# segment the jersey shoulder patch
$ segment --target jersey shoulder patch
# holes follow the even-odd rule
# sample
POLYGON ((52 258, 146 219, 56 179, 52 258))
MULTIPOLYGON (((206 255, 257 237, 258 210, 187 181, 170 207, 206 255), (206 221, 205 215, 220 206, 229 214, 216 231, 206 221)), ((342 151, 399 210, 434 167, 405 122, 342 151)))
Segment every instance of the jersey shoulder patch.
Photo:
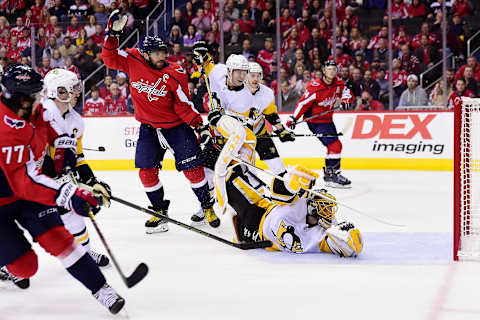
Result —
POLYGON ((3 120, 6 125, 17 130, 25 127, 26 123, 24 120, 15 119, 10 117, 6 115, 5 114, 3 120))

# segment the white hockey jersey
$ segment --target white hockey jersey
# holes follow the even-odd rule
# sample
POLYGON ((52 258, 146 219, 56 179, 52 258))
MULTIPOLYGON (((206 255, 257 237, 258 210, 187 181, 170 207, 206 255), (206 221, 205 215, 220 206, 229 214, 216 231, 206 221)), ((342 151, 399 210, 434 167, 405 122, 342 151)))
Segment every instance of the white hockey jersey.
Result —
POLYGON ((321 252, 320 245, 327 235, 325 229, 318 225, 317 226, 309 227, 306 222, 307 204, 307 199, 301 198, 294 203, 289 205, 277 205, 269 212, 264 216, 260 224, 260 235, 263 239, 272 241, 275 249, 295 253, 317 253, 321 252))
POLYGON ((263 128, 265 120, 263 114, 266 109, 272 105, 275 107, 274 112, 276 112, 273 93, 271 89, 262 85, 254 96, 246 85, 237 88, 231 89, 227 86, 227 69, 225 64, 216 64, 208 74, 210 87, 213 96, 218 99, 221 106, 225 110, 226 114, 236 117, 246 124, 251 126, 254 133, 258 135, 263 128))

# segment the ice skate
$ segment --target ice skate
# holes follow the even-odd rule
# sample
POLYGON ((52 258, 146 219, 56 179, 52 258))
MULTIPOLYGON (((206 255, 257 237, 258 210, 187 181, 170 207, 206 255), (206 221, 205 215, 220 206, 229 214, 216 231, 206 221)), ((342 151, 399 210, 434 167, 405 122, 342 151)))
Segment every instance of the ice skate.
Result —
POLYGON ((102 288, 93 295, 101 304, 108 308, 111 313, 116 314, 122 309, 125 303, 124 299, 116 293, 117 292, 106 283, 102 288))
MULTIPOLYGON (((147 234, 151 234, 155 233, 166 232, 168 231, 168 227, 167 220, 161 218, 155 217, 153 217, 146 221, 145 225, 147 234)), ((155 207, 148 207, 151 209, 155 210, 158 214, 168 216, 168 207, 170 203, 170 201, 169 200, 165 200, 165 204, 163 209, 153 208, 155 207)))
POLYGON ((217 217, 213 208, 213 206, 210 206, 212 207, 202 209, 204 214, 207 221, 211 227, 216 228, 220 226, 220 221, 218 217, 217 217))
POLYGON ((95 252, 91 250, 90 249, 89 253, 92 258, 96 263, 98 266, 103 267, 109 265, 109 259, 106 255, 95 252))
POLYGON ((18 287, 22 289, 26 289, 29 287, 30 283, 28 278, 20 278, 15 276, 9 272, 5 266, 1 268, 0 269, 0 280, 5 281, 11 281, 18 287))
POLYGON ((200 226, 205 225, 207 224, 207 220, 205 219, 205 215, 203 209, 200 208, 198 211, 191 216, 191 221, 192 221, 191 225, 194 226, 200 226))
POLYGON ((338 188, 351 188, 351 181, 342 175, 340 170, 335 170, 332 168, 328 168, 324 167, 324 178, 325 184, 327 187, 338 188))

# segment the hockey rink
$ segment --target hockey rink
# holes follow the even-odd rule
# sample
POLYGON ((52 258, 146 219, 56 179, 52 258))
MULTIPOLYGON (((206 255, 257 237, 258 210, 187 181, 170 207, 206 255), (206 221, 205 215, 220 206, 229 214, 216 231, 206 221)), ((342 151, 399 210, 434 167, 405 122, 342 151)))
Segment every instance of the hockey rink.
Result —
MULTIPOLYGON (((169 233, 146 235, 143 225, 149 216, 116 203, 98 214, 97 220, 126 274, 130 274, 139 262, 146 262, 151 270, 146 279, 131 289, 127 289, 112 266, 103 270, 109 282, 126 300, 126 306, 120 315, 113 316, 91 296, 88 291, 64 271, 60 263, 36 245, 35 249, 39 257, 39 271, 31 280, 30 289, 23 291, 8 283, 0 283, 0 319, 50 319, 179 319, 212 320, 247 319, 251 320, 270 319, 426 319, 431 320, 450 319, 480 319, 480 305, 478 301, 478 290, 480 283, 480 263, 452 263, 452 237, 453 179, 452 172, 423 171, 358 171, 348 170, 343 173, 352 180, 353 188, 345 190, 330 189, 339 201, 373 216, 398 224, 404 224, 403 228, 388 226, 352 212, 340 206, 337 219, 353 221, 364 235, 364 250, 358 259, 344 259, 324 254, 299 255, 267 252, 262 250, 241 251, 171 224, 169 233)), ((186 179, 179 172, 165 171, 160 174, 168 198, 172 200, 169 213, 171 217, 189 223, 190 215, 199 208, 186 179)), ((136 171, 97 172, 98 177, 109 183, 115 196, 147 207, 148 203, 136 171)), ((231 240, 232 228, 224 219, 218 231, 206 226, 202 227, 231 240)), ((87 222, 93 249, 99 252, 105 252, 91 224, 87 222)))

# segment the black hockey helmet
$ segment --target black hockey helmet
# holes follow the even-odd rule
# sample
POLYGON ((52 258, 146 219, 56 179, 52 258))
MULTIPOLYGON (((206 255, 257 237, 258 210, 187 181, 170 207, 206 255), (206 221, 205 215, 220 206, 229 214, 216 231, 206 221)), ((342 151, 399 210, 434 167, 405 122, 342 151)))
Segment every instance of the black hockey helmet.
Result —
POLYGON ((333 60, 326 60, 323 65, 323 68, 330 67, 328 66, 333 66, 337 67, 337 63, 333 60))
POLYGON ((142 53, 146 53, 149 54, 154 51, 161 50, 167 51, 167 45, 160 37, 154 36, 146 36, 143 41, 141 45, 140 50, 142 53))
POLYGON ((26 96, 32 96, 39 92, 43 89, 43 80, 41 75, 35 71, 32 67, 18 64, 13 64, 3 73, 1 82, 2 86, 2 92, 4 96, 8 99, 12 96, 16 94, 20 94, 26 96))

